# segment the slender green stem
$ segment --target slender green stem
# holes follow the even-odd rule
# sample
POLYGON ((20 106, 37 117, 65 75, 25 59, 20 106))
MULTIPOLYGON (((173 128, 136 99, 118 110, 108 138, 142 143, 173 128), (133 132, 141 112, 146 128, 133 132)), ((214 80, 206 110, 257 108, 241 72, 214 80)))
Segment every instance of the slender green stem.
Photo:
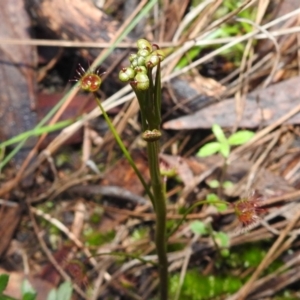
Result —
POLYGON ((217 193, 217 194, 220 199, 222 197, 223 189, 223 183, 224 183, 227 170, 228 164, 227 158, 224 158, 224 162, 221 170, 221 174, 220 178, 219 185, 217 193))
POLYGON ((142 92, 137 90, 134 86, 133 84, 132 87, 132 88, 136 95, 139 103, 140 109, 141 118, 142 124, 142 131, 145 132, 143 131, 147 130, 147 115, 146 102, 147 104, 146 94, 142 92))
MULTIPOLYGON (((23 146, 25 143, 27 139, 25 139, 22 141, 2 160, 2 158, 1 156, 0 163, 0 173, 1 173, 3 168, 17 153, 23 146)), ((1 147, 0 150, 4 152, 5 151, 5 147, 1 147)))
POLYGON ((187 209, 182 218, 183 219, 180 219, 176 226, 171 231, 168 235, 168 238, 174 234, 178 229, 184 221, 189 213, 194 210, 197 206, 205 204, 215 204, 219 203, 224 204, 224 203, 230 205, 230 203, 226 201, 221 200, 219 201, 213 201, 213 202, 206 200, 202 200, 195 203, 190 207, 187 209))
POLYGON ((155 101, 157 101, 156 105, 155 106, 155 114, 157 117, 157 119, 158 127, 161 123, 161 69, 160 62, 157 66, 157 70, 155 80, 155 91, 154 89, 155 97, 155 101))
POLYGON ((214 245, 216 249, 217 254, 220 256, 221 256, 221 251, 219 246, 214 235, 214 231, 212 226, 211 223, 207 223, 209 224, 206 224, 206 227, 208 231, 209 236, 211 237, 214 245))
POLYGON ((152 189, 153 189, 155 208, 156 218, 156 222, 155 241, 158 257, 159 264, 160 294, 160 300, 168 300, 168 271, 167 248, 166 219, 166 203, 165 199, 164 186, 163 184, 159 166, 159 141, 153 141, 147 143, 148 156, 149 160, 149 165, 151 180, 152 189))
POLYGON ((122 141, 109 118, 106 112, 103 108, 101 103, 97 96, 95 94, 95 99, 107 123, 115 139, 122 151, 124 155, 135 172, 142 184, 151 201, 155 208, 154 201, 154 197, 144 179, 133 160, 122 141))

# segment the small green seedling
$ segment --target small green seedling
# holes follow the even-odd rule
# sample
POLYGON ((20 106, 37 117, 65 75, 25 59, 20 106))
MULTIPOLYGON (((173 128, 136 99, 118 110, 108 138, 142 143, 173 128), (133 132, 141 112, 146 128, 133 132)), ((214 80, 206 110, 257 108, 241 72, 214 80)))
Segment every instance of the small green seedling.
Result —
POLYGON ((234 133, 227 138, 224 133, 222 129, 219 125, 215 124, 212 127, 212 129, 213 133, 216 138, 217 141, 208 143, 201 147, 197 154, 197 156, 202 157, 204 157, 219 153, 226 159, 229 157, 230 151, 232 146, 236 146, 244 144, 250 140, 254 135, 254 132, 248 130, 244 130, 238 131, 234 133))

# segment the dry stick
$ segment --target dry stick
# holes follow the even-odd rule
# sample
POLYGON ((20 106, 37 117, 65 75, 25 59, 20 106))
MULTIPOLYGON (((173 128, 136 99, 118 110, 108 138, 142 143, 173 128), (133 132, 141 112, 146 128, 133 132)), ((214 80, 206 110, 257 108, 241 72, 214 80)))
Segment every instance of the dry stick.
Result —
MULTIPOLYGON (((209 23, 209 21, 213 15, 223 3, 223 0, 216 0, 214 1, 208 5, 208 8, 206 12, 204 10, 201 17, 197 23, 194 25, 193 23, 191 30, 188 27, 187 29, 188 35, 188 39, 192 39, 196 38, 198 33, 201 31, 203 27, 209 23)), ((238 7, 237 10, 241 9, 241 7, 238 7)), ((209 26, 205 27, 208 28, 208 27, 209 26)), ((250 1, 252 0, 247 0, 250 1)), ((255 1, 257 0, 253 0, 255 1)))
MULTIPOLYGON (((233 131, 237 131, 236 130, 242 118, 245 107, 245 96, 248 91, 249 85, 249 77, 243 76, 244 71, 250 71, 254 58, 253 49, 253 44, 254 36, 248 40, 244 51, 240 68, 241 70, 238 80, 239 87, 236 93, 235 98, 235 102, 236 112, 237 116, 235 125, 233 131), (248 55, 249 56, 248 63, 247 61, 248 55), (243 86, 243 80, 245 83, 243 86), (247 65, 247 70, 246 68, 247 65)), ((260 30, 268 36, 267 30, 263 29, 259 25, 261 22, 267 8, 268 1, 263 2, 260 0, 258 4, 258 11, 256 17, 256 21, 254 22, 250 20, 241 18, 237 18, 236 20, 242 22, 249 23, 255 28, 260 30)), ((276 42, 275 38, 272 39, 275 45, 275 48, 279 50, 278 44, 276 42)), ((274 64, 273 69, 277 68, 277 64, 274 64)))
POLYGON ((174 35, 172 40, 174 43, 178 43, 180 37, 184 31, 187 26, 204 10, 206 6, 213 2, 215 0, 205 0, 207 1, 203 2, 200 3, 185 15, 183 19, 180 23, 177 30, 174 35))
POLYGON ((236 299, 241 300, 245 299, 249 292, 254 282, 265 268, 266 267, 269 260, 276 251, 285 238, 289 233, 296 223, 300 217, 300 211, 299 209, 295 216, 289 223, 286 228, 282 231, 280 235, 276 241, 272 246, 266 255, 263 260, 247 282, 241 289, 237 294, 232 297, 229 298, 229 300, 234 300, 236 299))
MULTIPOLYGON (((88 42, 65 40, 56 40, 34 39, 0 39, 0 44, 21 45, 32 45, 39 46, 58 47, 62 47, 69 48, 67 47, 78 48, 94 48, 105 49, 111 47, 111 43, 99 42, 88 42)), ((218 44, 225 44, 235 40, 235 37, 228 37, 224 38, 218 38, 209 40, 197 41, 197 46, 208 46, 218 44)), ((269 32, 275 37, 285 35, 293 33, 299 33, 300 29, 299 25, 294 27, 285 29, 280 29, 269 32)), ((159 44, 161 48, 179 47, 183 45, 178 42, 162 42, 153 40, 153 44, 159 44)), ((137 47, 130 42, 123 42, 118 44, 118 48, 124 48, 126 49, 131 48, 136 49, 137 47)), ((256 39, 265 39, 268 37, 264 34, 255 35, 256 39)))
POLYGON ((280 136, 281 132, 276 132, 276 134, 273 138, 269 144, 260 156, 253 165, 250 170, 248 177, 246 188, 246 190, 250 190, 250 188, 255 178, 256 174, 257 171, 259 167, 267 157, 277 142, 280 136))
POLYGON ((271 71, 269 75, 265 81, 262 86, 262 88, 264 88, 269 85, 277 70, 280 60, 281 56, 279 44, 277 42, 274 36, 269 32, 261 26, 249 20, 241 18, 236 19, 250 24, 257 28, 259 30, 266 34, 266 35, 273 43, 276 51, 275 60, 271 71))

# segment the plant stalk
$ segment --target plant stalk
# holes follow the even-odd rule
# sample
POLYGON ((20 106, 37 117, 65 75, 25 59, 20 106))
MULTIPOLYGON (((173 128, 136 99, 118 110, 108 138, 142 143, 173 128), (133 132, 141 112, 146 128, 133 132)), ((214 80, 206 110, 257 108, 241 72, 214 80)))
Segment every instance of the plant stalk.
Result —
POLYGON ((159 140, 153 141, 147 143, 147 149, 148 153, 150 174, 155 206, 156 222, 155 237, 155 241, 158 258, 159 278, 160 282, 159 286, 160 294, 160 300, 168 300, 168 270, 167 247, 166 218, 166 202, 165 197, 164 186, 160 172, 159 161, 159 140))

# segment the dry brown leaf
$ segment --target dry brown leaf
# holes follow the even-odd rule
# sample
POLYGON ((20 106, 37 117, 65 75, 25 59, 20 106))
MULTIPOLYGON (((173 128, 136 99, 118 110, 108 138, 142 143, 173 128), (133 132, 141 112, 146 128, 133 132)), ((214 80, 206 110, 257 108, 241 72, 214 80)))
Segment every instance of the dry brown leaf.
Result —
MULTIPOLYGON (((299 104, 300 94, 300 77, 295 77, 285 81, 275 84, 264 89, 262 89, 249 93, 246 98, 245 109, 239 126, 241 127, 254 128, 271 124, 294 108, 299 104)), ((164 123, 163 127, 166 129, 173 129, 177 130, 205 128, 211 128, 213 124, 218 124, 222 127, 230 127, 235 125, 236 121, 236 114, 235 110, 234 99, 230 98, 221 102, 214 104, 199 111, 194 114, 178 118, 164 123)), ((298 114, 289 119, 286 123, 291 124, 300 124, 300 114, 298 114)))

